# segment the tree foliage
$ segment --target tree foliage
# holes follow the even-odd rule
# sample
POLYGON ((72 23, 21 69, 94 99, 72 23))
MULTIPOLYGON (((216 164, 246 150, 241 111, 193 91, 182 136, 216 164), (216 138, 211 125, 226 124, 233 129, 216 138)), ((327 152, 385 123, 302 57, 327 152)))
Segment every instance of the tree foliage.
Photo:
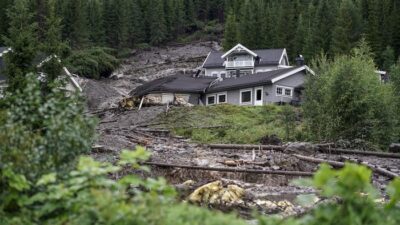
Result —
POLYGON ((361 46, 353 50, 353 54, 349 56, 339 56, 331 61, 327 61, 325 57, 319 60, 319 65, 314 66, 318 75, 310 77, 306 85, 304 111, 306 122, 309 126, 314 139, 320 141, 336 141, 342 139, 352 140, 357 139, 361 139, 372 143, 385 145, 390 143, 393 139, 393 130, 396 125, 395 108, 393 102, 393 91, 390 85, 382 85, 378 76, 375 72, 376 69, 369 53, 369 49, 363 43, 361 46))

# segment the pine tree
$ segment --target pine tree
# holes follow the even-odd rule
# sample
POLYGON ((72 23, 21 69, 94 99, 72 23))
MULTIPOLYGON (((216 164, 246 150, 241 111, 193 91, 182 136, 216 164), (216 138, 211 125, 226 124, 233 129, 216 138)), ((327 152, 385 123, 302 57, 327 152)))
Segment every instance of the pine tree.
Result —
POLYGON ((226 50, 228 50, 235 46, 238 42, 237 37, 238 36, 237 31, 237 24, 236 17, 233 13, 233 11, 232 11, 228 14, 227 19, 225 25, 225 29, 223 43, 223 48, 226 50))
POLYGON ((1 10, 0 11, 0 45, 3 45, 4 43, 1 37, 6 36, 9 28, 9 18, 7 15, 8 9, 12 6, 13 0, 1 0, 0 3, 0 9, 3 9, 1 10))
POLYGON ((150 43, 154 45, 158 45, 166 41, 167 34, 166 33, 166 27, 164 13, 164 8, 163 1, 161 0, 154 0, 156 1, 152 1, 153 6, 152 9, 152 14, 151 12, 149 16, 150 22, 149 20, 150 38, 150 43))
POLYGON ((88 27, 89 39, 92 44, 97 46, 101 46, 105 44, 105 40, 104 19, 102 13, 102 5, 101 0, 88 0, 86 4, 88 27))
POLYGON ((380 58, 383 46, 381 46, 381 29, 382 29, 380 21, 380 16, 381 12, 380 10, 381 2, 373 1, 374 0, 369 0, 368 3, 368 7, 367 30, 367 40, 375 56, 375 58, 377 62, 381 62, 380 58))
POLYGON ((68 40, 73 48, 81 48, 85 47, 88 43, 88 37, 87 20, 85 8, 84 0, 63 0, 62 3, 62 9, 63 25, 62 23, 63 29, 63 37, 68 40))
POLYGON ((56 15, 55 6, 55 0, 48 0, 48 4, 47 9, 48 13, 45 19, 45 23, 46 29, 44 33, 44 41, 42 44, 41 48, 46 55, 48 56, 50 60, 46 62, 42 65, 43 71, 46 75, 46 86, 50 84, 59 77, 61 73, 62 65, 61 61, 62 53, 67 49, 67 45, 61 40, 61 19, 56 15))
POLYGON ((24 88, 26 84, 25 76, 29 73, 35 71, 34 65, 32 67, 32 62, 36 55, 37 51, 37 36, 36 38, 37 25, 34 21, 34 14, 30 12, 28 5, 28 0, 15 0, 13 5, 8 12, 8 16, 10 23, 8 34, 4 41, 6 45, 13 49, 5 55, 5 60, 6 66, 5 73, 8 79, 8 91, 13 92, 24 88))
POLYGON ((390 70, 393 65, 394 67, 395 62, 396 62, 395 58, 395 54, 394 50, 391 46, 387 46, 385 50, 385 52, 384 50, 381 56, 382 61, 381 65, 383 66, 381 68, 386 71, 388 71, 390 70))
POLYGON ((361 13, 360 9, 356 7, 352 0, 343 0, 340 5, 338 13, 335 27, 333 31, 333 37, 331 49, 334 54, 348 54, 353 47, 355 47, 360 37, 362 29, 362 22, 361 13))

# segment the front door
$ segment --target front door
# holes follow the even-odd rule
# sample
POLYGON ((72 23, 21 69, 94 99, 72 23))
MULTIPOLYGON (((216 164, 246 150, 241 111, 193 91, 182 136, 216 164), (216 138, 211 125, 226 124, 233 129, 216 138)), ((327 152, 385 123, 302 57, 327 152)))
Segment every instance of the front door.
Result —
POLYGON ((254 99, 255 99, 254 103, 256 106, 260 106, 263 105, 263 87, 258 87, 260 88, 255 88, 255 90, 254 95, 255 93, 254 99))

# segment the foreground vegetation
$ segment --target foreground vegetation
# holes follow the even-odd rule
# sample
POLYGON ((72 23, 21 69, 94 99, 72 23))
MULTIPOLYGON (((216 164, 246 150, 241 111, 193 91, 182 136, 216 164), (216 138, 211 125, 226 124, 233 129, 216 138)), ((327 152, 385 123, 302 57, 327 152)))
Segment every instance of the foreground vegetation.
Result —
POLYGON ((225 104, 207 107, 199 106, 188 108, 174 108, 165 116, 159 118, 159 122, 165 127, 172 130, 176 135, 184 136, 201 143, 219 143, 258 144, 263 137, 270 135, 275 135, 285 141, 304 140, 301 119, 301 109, 288 106, 281 106, 271 105, 260 107, 245 107, 225 104))

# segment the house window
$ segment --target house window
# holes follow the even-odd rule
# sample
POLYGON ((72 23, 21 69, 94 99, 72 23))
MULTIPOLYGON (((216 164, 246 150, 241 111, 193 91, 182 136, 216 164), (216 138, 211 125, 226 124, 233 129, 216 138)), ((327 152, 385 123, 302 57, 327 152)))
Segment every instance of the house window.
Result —
POLYGON ((227 94, 226 93, 222 93, 217 95, 218 97, 218 104, 225 103, 227 103, 227 94))
POLYGON ((210 74, 214 77, 217 77, 218 75, 218 73, 216 72, 212 72, 212 74, 210 74))
POLYGON ((209 95, 211 96, 207 96, 207 105, 212 105, 216 104, 216 96, 214 95, 209 95))
POLYGON ((279 96, 292 97, 293 93, 293 88, 280 86, 277 86, 276 91, 276 95, 279 96))
POLYGON ((226 78, 226 73, 225 72, 221 72, 220 75, 221 78, 226 78))
POLYGON ((251 104, 252 102, 252 90, 250 89, 246 89, 248 90, 244 90, 240 91, 240 103, 243 104, 251 104))
POLYGON ((283 91, 284 90, 280 87, 277 87, 276 94, 277 92, 277 96, 278 96, 282 95, 283 91))

